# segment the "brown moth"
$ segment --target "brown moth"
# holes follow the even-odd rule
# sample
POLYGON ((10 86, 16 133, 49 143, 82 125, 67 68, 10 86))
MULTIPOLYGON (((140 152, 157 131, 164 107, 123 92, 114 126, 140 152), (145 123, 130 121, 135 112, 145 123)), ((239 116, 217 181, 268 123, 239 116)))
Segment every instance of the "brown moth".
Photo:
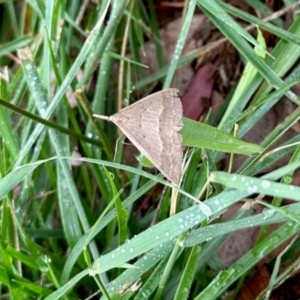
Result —
POLYGON ((178 185, 181 177, 182 159, 182 135, 178 132, 183 126, 182 120, 183 114, 182 104, 178 94, 179 90, 174 88, 170 88, 150 95, 123 109, 117 113, 109 117, 95 114, 92 116, 113 122, 128 138, 137 149, 152 162, 155 167, 168 179, 172 182, 178 185))

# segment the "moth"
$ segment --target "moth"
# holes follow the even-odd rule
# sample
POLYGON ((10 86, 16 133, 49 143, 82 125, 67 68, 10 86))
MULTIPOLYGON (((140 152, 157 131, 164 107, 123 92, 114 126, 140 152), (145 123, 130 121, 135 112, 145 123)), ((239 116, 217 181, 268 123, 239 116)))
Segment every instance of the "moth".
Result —
POLYGON ((94 114, 94 117, 113 122, 142 154, 151 161, 156 168, 169 180, 178 186, 181 177, 182 161, 182 137, 179 132, 183 125, 182 121, 183 113, 182 103, 178 95, 179 90, 174 88, 170 88, 155 93, 148 96, 121 110, 117 113, 111 116, 105 116, 94 114))

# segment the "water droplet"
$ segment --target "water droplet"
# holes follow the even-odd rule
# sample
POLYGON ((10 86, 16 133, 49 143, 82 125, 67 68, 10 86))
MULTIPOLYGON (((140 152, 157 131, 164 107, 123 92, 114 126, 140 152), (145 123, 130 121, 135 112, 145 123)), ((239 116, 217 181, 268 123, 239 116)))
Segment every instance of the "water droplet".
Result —
POLYGON ((201 211, 206 217, 210 217, 212 215, 212 211, 210 207, 206 204, 204 203, 199 204, 198 206, 201 211))
POLYGON ((263 180, 261 184, 262 187, 265 188, 269 188, 271 186, 271 182, 267 180, 263 180))
POLYGON ((264 217, 263 215, 263 220, 265 220, 272 217, 274 215, 275 211, 276 210, 270 209, 269 209, 263 212, 264 217))
POLYGON ((247 189, 247 192, 251 194, 258 192, 257 191, 257 186, 255 185, 251 186, 250 185, 247 189))

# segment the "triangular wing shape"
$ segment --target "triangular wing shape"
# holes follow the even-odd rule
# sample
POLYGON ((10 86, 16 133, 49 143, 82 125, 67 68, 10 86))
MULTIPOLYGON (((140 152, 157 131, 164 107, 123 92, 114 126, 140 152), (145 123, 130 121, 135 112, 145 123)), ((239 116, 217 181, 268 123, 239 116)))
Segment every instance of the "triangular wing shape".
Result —
POLYGON ((163 174, 171 181, 176 184, 180 182, 182 163, 182 136, 177 132, 183 127, 182 118, 183 114, 181 101, 178 95, 178 89, 170 88, 150 95, 135 103, 121 110, 109 118, 112 122, 116 124, 142 154, 144 154, 156 167, 163 174))

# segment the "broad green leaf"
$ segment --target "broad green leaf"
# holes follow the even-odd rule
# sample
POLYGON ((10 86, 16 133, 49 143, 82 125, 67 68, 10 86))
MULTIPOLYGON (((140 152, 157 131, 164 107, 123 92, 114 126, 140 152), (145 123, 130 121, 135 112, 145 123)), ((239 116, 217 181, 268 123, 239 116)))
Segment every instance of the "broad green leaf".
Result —
POLYGON ((195 147, 211 149, 220 151, 225 152, 241 154, 248 155, 259 153, 263 149, 258 145, 254 144, 243 141, 236 138, 235 137, 216 128, 203 123, 197 122, 187 118, 183 118, 184 127, 181 131, 183 138, 183 146, 195 147))

